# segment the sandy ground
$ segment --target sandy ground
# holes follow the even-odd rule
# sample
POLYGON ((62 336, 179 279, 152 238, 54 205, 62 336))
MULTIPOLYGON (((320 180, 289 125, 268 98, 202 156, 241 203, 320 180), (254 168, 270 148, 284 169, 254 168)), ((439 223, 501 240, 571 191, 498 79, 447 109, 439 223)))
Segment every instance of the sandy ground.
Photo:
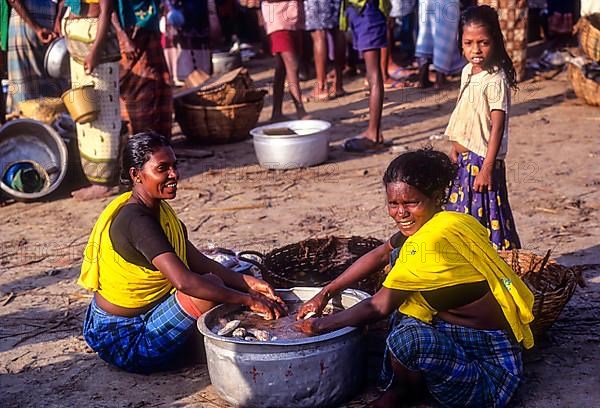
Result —
MULTIPOLYGON (((357 78, 347 84, 350 95, 331 102, 306 105, 313 116, 334 122, 330 159, 323 165, 303 170, 267 171, 257 165, 251 140, 231 145, 211 146, 215 156, 204 159, 182 158, 182 179, 177 199, 171 202, 199 247, 214 245, 240 250, 251 249, 265 252, 309 237, 331 235, 360 235, 387 239, 395 229, 385 210, 381 178, 384 169, 398 152, 430 143, 439 148, 448 149, 447 142, 436 138, 445 128, 457 94, 457 82, 448 91, 398 90, 386 93, 383 124, 385 139, 394 141, 394 149, 375 155, 350 155, 339 147, 343 138, 362 131, 369 113, 361 79, 357 78)), ((211 386, 206 366, 201 364, 174 372, 147 376, 124 373, 105 364, 86 345, 81 335, 82 318, 90 295, 75 284, 81 261, 81 252, 95 220, 110 199, 82 203, 74 201, 65 193, 48 202, 10 204, 0 209, 0 317, 0 407, 33 406, 182 406, 227 407, 211 386)), ((600 109, 587 106, 575 98, 564 72, 551 80, 530 80, 521 84, 521 91, 513 104, 509 155, 507 161, 511 203, 524 247, 542 254, 549 248, 560 262, 567 264, 600 264, 600 167, 597 163, 600 157, 600 109)), ((583 275, 588 287, 578 289, 556 324, 537 343, 537 347, 525 355, 526 380, 513 404, 519 407, 590 407, 600 402, 599 350, 600 338, 600 269, 591 267, 583 275)), ((376 395, 370 386, 344 407, 361 407, 376 395)), ((252 69, 257 85, 268 86, 273 71, 252 69)), ((260 120, 265 121, 270 115, 270 102, 268 98, 260 120)))

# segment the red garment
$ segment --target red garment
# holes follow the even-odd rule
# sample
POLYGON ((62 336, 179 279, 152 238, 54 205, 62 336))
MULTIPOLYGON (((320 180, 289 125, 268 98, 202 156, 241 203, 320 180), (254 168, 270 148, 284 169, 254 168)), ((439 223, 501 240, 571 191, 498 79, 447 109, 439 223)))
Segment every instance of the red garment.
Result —
POLYGON ((281 30, 279 31, 272 32, 269 36, 271 43, 271 51, 273 55, 283 52, 298 52, 299 48, 300 36, 300 31, 281 30))

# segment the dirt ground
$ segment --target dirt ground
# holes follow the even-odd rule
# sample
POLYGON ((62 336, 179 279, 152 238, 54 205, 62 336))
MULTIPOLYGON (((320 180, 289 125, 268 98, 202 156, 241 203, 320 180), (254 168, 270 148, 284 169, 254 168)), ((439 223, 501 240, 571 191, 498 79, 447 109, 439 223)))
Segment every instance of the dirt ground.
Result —
MULTIPOLYGON (((267 171, 258 166, 251 140, 229 145, 207 147, 215 153, 207 159, 182 158, 182 178, 174 207, 187 226, 192 240, 202 249, 214 245, 238 250, 251 249, 264 252, 311 237, 331 235, 359 235, 387 239, 395 229, 386 213, 381 178, 386 165, 400 152, 430 143, 443 150, 449 145, 440 138, 455 102, 458 85, 457 81, 446 91, 408 89, 386 92, 383 120, 384 139, 393 141, 394 148, 375 155, 353 155, 342 152, 341 139, 359 133, 366 125, 368 108, 360 77, 347 83, 349 95, 335 101, 306 105, 313 117, 328 120, 334 123, 329 161, 323 165, 303 170, 267 171)), ((14 203, 0 208, 0 406, 116 406, 121 407, 178 406, 226 407, 211 385, 206 365, 200 364, 178 371, 147 376, 124 373, 107 365, 88 349, 81 335, 82 319, 90 295, 76 285, 83 249, 94 222, 110 199, 76 203, 66 192, 48 202, 14 203)), ((513 404, 517 407, 587 407, 599 403, 600 287, 600 143, 600 108, 589 107, 575 98, 565 72, 550 80, 529 80, 521 84, 521 91, 513 103, 510 130, 510 151, 507 159, 510 199, 524 248, 543 254, 549 248, 559 262, 569 265, 592 264, 583 274, 587 287, 578 289, 555 325, 538 342, 534 350, 525 354, 526 380, 513 404)), ((253 77, 259 86, 269 87, 272 71, 260 69, 261 62, 251 62, 253 77)), ((376 395, 371 385, 343 407, 362 407, 376 395)), ((265 121, 270 116, 270 101, 268 97, 260 121, 265 121)), ((303 85, 308 92, 310 81, 303 85)))

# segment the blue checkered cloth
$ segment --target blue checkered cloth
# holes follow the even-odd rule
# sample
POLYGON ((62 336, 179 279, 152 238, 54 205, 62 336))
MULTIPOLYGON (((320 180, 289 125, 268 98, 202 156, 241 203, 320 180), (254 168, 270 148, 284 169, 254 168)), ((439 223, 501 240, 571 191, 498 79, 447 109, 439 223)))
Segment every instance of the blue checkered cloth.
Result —
POLYGON ((502 330, 479 330, 451 324, 436 318, 430 325, 411 317, 406 317, 396 311, 391 320, 391 328, 384 357, 384 364, 380 379, 382 388, 386 389, 394 384, 394 375, 390 361, 391 356, 408 369, 422 374, 431 395, 442 405, 448 407, 504 407, 515 393, 522 378, 521 346, 502 330))
POLYGON ((85 318, 83 332, 84 337, 88 345, 105 361, 129 372, 144 373, 166 370, 172 367, 175 361, 174 357, 184 344, 189 336, 196 320, 185 312, 172 294, 162 302, 144 314, 134 317, 121 317, 110 314, 99 308, 93 299, 88 307, 85 318))
POLYGON ((419 8, 418 12, 419 26, 415 54, 416 58, 427 59, 431 59, 436 70, 445 74, 451 74, 460 71, 465 64, 465 62, 459 52, 458 45, 458 34, 460 11, 460 4, 459 0, 448 0, 444 1, 436 0, 419 0, 419 8))

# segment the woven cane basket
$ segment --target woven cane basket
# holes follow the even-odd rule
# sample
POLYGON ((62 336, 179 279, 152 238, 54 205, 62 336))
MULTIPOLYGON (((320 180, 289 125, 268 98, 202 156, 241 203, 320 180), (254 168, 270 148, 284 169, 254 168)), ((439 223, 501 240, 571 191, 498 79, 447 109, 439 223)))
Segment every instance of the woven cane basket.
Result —
POLYGON ((580 47, 588 57, 595 61, 600 62, 600 13, 596 13, 591 15, 580 18, 576 25, 575 29, 579 35, 579 39, 580 47))
POLYGON ((175 117, 179 124, 183 133, 189 138, 202 144, 223 144, 241 141, 249 136, 249 132, 256 124, 263 106, 263 98, 258 101, 247 103, 224 106, 208 106, 190 105, 180 100, 174 99, 175 117))
POLYGON ((254 84, 246 68, 238 68, 220 76, 216 76, 203 84, 202 88, 182 98, 184 102, 193 105, 216 106, 224 106, 249 102, 259 99, 257 96, 252 101, 252 94, 260 91, 255 90, 254 84))
MULTIPOLYGON (((354 262, 363 255, 382 244, 380 240, 373 238, 365 238, 357 236, 347 237, 330 236, 325 238, 318 238, 305 240, 298 243, 290 244, 270 252, 265 255, 254 251, 246 251, 240 255, 253 254, 262 258, 262 264, 258 264, 264 280, 278 288, 289 288, 297 286, 324 286, 333 280, 343 272, 354 262)), ((382 270, 377 274, 359 282, 355 288, 374 294, 380 287, 386 274, 382 270)))
POLYGON ((539 335, 554 323, 575 291, 578 280, 578 274, 574 269, 557 264, 555 260, 550 259, 550 250, 544 258, 528 251, 518 250, 512 251, 499 251, 499 254, 525 282, 534 295, 533 315, 534 319, 530 326, 534 335, 539 335))
POLYGON ((575 93, 578 97, 584 100, 587 104, 595 106, 600 106, 600 84, 593 80, 586 78, 579 67, 573 64, 568 64, 568 74, 575 93))

